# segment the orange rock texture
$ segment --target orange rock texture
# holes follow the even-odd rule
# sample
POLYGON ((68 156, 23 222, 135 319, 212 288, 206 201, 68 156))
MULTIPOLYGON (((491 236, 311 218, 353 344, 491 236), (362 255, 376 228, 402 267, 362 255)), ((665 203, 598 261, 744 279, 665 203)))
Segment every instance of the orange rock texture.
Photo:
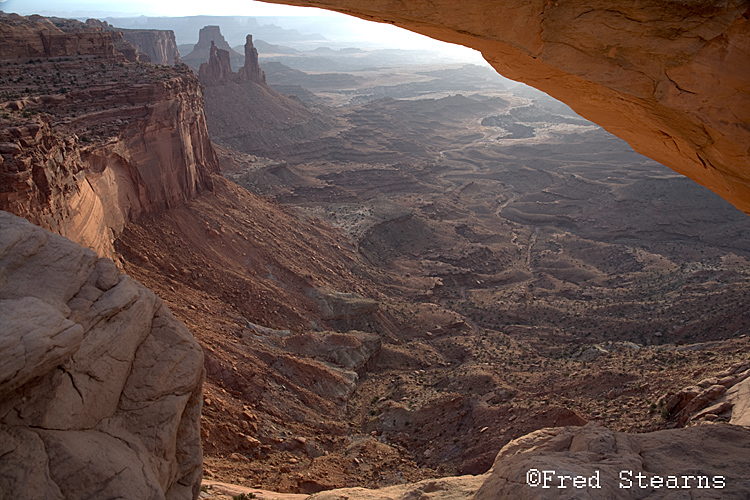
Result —
POLYGON ((114 51, 113 35, 119 38, 122 34, 84 26, 71 20, 68 32, 38 16, 24 17, 11 15, 0 19, 0 45, 16 47, 13 54, 3 52, 4 70, 19 79, 22 73, 40 83, 19 85, 18 99, 7 101, 2 108, 4 118, 0 133, 0 207, 96 251, 102 256, 115 257, 112 242, 127 222, 142 213, 167 209, 183 202, 212 185, 210 174, 218 171, 218 162, 209 138, 203 110, 203 93, 198 79, 187 67, 165 68, 126 62, 127 56, 114 51), (40 75, 56 74, 62 86, 54 90, 45 87, 51 79, 40 75), (48 47, 47 39, 55 41, 48 47))
POLYGON ((395 2, 391 0, 276 0, 280 3, 324 8, 370 20, 393 24, 431 37, 477 49, 500 74, 539 89, 571 106, 575 111, 629 142, 636 150, 711 189, 746 213, 750 213, 750 57, 750 3, 738 0, 703 0, 677 1, 629 0, 615 3, 603 0, 511 0, 505 1, 411 0, 395 2))

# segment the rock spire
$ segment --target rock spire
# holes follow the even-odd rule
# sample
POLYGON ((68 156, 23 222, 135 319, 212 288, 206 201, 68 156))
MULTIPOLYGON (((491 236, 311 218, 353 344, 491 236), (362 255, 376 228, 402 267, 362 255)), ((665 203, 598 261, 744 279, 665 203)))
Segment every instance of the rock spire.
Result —
POLYGON ((229 51, 219 48, 212 40, 208 61, 201 64, 199 70, 199 78, 202 83, 207 86, 219 85, 230 81, 238 83, 251 82, 258 84, 266 85, 266 79, 265 74, 259 65, 258 51, 253 47, 252 35, 247 35, 245 47, 245 53, 244 64, 236 74, 232 72, 230 55, 229 51))
POLYGON ((252 35, 248 34, 246 38, 245 51, 245 62, 243 67, 239 69, 238 74, 240 81, 253 81, 251 82, 266 84, 266 79, 265 74, 259 65, 259 60, 258 53, 253 44, 252 35))
POLYGON ((227 50, 217 48, 213 40, 211 43, 209 58, 207 62, 201 64, 199 70, 199 79, 205 85, 213 85, 220 84, 235 78, 235 76, 231 69, 231 65, 229 53, 227 50))

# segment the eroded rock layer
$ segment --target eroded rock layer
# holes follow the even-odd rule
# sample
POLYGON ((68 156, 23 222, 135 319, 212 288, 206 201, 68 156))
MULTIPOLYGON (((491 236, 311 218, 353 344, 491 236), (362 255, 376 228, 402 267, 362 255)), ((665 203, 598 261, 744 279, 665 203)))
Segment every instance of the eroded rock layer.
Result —
POLYGON ((197 497, 201 477, 202 461, 199 429, 202 381, 204 377, 203 354, 197 342, 154 293, 119 272, 113 262, 6 212, 0 213, 0 321, 4 329, 0 341, 0 480, 2 498, 31 499, 123 498, 190 499, 197 497))
MULTIPOLYGON (((113 256, 112 241, 127 221, 141 213, 173 207, 211 186, 209 173, 218 171, 218 163, 206 129, 201 87, 197 78, 186 68, 160 68, 126 61, 121 54, 110 56, 108 43, 84 65, 74 57, 76 52, 54 52, 55 57, 29 59, 14 57, 3 66, 6 100, 1 106, 3 113, 0 135, 0 180, 0 207, 108 256, 113 256)), ((27 31, 41 37, 47 25, 45 21, 2 18, 0 28, 18 38, 27 31)), ((110 41, 112 33, 95 31, 99 35, 110 41)), ((59 37, 70 36, 77 41, 79 35, 60 32, 59 37)))
POLYGON ((629 142, 635 149, 716 192, 745 212, 750 214, 750 129, 750 97, 747 68, 750 60, 750 2, 739 0, 704 0, 691 2, 631 0, 615 4, 603 0, 551 1, 544 0, 497 2, 482 0, 467 3, 454 0, 412 0, 405 2, 379 0, 363 3, 356 0, 280 0, 276 3, 326 8, 370 20, 390 23, 431 37, 477 49, 503 75, 535 87, 568 104, 580 114, 629 142))
MULTIPOLYGON (((120 38, 125 42, 131 44, 138 53, 137 60, 162 65, 175 65, 181 62, 173 30, 139 29, 127 29, 115 28, 105 21, 101 21, 94 19, 87 19, 86 26, 97 27, 113 33, 113 37, 120 38)), ((137 59, 128 59, 132 61, 137 59)))

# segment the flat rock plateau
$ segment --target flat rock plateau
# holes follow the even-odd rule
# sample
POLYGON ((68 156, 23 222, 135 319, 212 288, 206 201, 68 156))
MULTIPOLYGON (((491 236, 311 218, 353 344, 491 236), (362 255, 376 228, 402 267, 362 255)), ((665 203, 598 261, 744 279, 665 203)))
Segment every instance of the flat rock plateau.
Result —
POLYGON ((349 51, 326 51, 330 66, 347 68, 322 72, 298 69, 321 53, 303 54, 244 38, 244 65, 233 71, 229 51, 219 47, 220 29, 202 31, 194 68, 145 64, 137 53, 163 53, 168 34, 140 37, 163 48, 136 47, 119 36, 115 25, 7 15, 0 17, 2 40, 26 40, 26 51, 0 60, 0 207, 94 251, 84 249, 10 215, 2 215, 0 298, 13 335, 1 335, 0 431, 8 435, 0 464, 0 490, 21 498, 90 498, 97 491, 134 491, 132 498, 230 498, 242 495, 280 499, 545 498, 544 490, 527 485, 528 470, 562 470, 589 478, 597 471, 602 488, 559 490, 560 498, 643 498, 669 492, 670 477, 686 482, 695 498, 745 498, 750 488, 750 307, 750 220, 713 192, 634 152, 628 145, 540 92, 510 83, 482 66, 437 63, 407 64, 389 53, 388 65, 352 64, 349 51), (98 470, 89 467, 92 450, 120 441, 98 470), (118 366, 117 387, 101 387, 111 366, 118 366), (141 309, 139 328, 120 317, 141 309), (77 475, 53 463, 63 455, 77 475), (635 475, 643 472, 649 485, 641 488, 635 475), (45 478, 34 491, 30 477, 45 478), (635 488, 619 488, 630 476, 635 488))

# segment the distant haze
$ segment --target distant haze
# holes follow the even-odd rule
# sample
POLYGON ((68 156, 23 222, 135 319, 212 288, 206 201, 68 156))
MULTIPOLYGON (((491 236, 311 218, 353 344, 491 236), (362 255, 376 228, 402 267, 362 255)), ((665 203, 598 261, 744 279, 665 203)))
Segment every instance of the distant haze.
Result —
MULTIPOLYGON (((162 0, 157 2, 144 0, 121 1, 95 0, 0 0, 0 10, 26 15, 36 14, 83 19, 91 17, 100 19, 109 18, 143 16, 155 17, 164 16, 173 17, 202 15, 211 16, 256 16, 260 25, 272 23, 287 29, 296 29, 304 33, 319 33, 339 47, 346 44, 382 48, 403 48, 428 50, 441 52, 451 59, 457 59, 476 64, 485 64, 480 54, 472 49, 437 41, 390 25, 371 22, 320 9, 272 4, 247 0, 216 0, 209 2, 194 0, 162 0)), ((178 43, 194 43, 197 39, 197 32, 194 40, 182 41, 178 43)))

